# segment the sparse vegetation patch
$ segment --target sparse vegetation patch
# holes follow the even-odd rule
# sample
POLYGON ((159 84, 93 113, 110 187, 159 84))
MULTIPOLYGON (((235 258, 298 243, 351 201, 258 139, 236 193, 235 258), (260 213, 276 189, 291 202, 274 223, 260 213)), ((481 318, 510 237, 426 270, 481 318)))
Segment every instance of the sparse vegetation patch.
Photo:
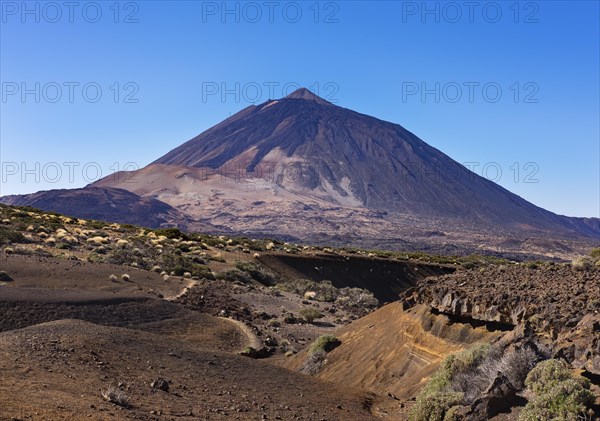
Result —
POLYGON ((128 396, 121 390, 117 386, 111 385, 106 389, 102 390, 101 393, 103 399, 110 403, 126 408, 130 405, 128 396))
MULTIPOLYGON (((448 356, 437 371, 418 395, 409 417, 410 421, 445 421, 454 420, 457 413, 461 411, 460 407, 464 407, 466 413, 490 415, 490 411, 495 409, 490 402, 488 394, 492 394, 508 407, 516 391, 524 389, 525 383, 525 378, 540 357, 539 353, 534 345, 525 345, 516 349, 503 349, 500 345, 480 344, 459 353, 448 356)), ((493 403, 497 406, 503 404, 493 403)))
POLYGON ((300 310, 300 314, 306 322, 311 323, 312 323, 316 320, 321 318, 325 315, 318 310, 314 308, 305 308, 300 310))
POLYGON ((566 363, 560 360, 552 359, 538 363, 528 375, 525 383, 528 389, 534 393, 534 398, 530 400, 519 416, 520 421, 554 420, 563 421, 582 419, 591 419, 590 408, 594 402, 594 396, 590 390, 590 384, 588 380, 573 373, 566 363))
POLYGON ((319 352, 323 352, 327 353, 331 351, 340 345, 341 345, 341 341, 335 336, 330 334, 326 334, 321 336, 313 343, 309 349, 309 354, 313 354, 319 352))

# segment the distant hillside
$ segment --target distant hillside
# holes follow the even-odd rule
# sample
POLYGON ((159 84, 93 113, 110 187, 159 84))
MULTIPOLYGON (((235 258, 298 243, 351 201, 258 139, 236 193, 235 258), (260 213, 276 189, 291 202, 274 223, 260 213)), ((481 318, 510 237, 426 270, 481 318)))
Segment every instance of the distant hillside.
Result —
POLYGON ((151 198, 144 198, 123 189, 109 188, 88 187, 83 189, 72 189, 43 191, 32 194, 22 195, 4 196, 0 198, 0 203, 19 206, 28 206, 80 218, 93 219, 143 225, 149 227, 159 227, 164 224, 181 223, 186 219, 177 210, 165 203, 151 198))

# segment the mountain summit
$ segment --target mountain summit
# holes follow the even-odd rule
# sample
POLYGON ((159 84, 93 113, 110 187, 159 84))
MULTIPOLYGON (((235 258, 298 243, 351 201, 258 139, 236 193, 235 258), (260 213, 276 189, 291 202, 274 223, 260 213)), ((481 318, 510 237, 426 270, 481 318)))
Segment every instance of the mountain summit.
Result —
POLYGON ((322 105, 333 105, 333 104, 325 100, 312 92, 308 89, 303 87, 287 95, 284 99, 301 99, 314 101, 322 105))

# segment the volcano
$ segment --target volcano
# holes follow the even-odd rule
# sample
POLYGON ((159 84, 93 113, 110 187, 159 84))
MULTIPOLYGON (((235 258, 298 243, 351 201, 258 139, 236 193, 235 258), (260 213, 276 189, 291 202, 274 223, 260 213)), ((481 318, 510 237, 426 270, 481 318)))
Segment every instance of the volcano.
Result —
POLYGON ((370 244, 383 247, 417 238, 445 245, 466 239, 475 248, 489 240, 522 243, 534 238, 547 245, 558 239, 597 240, 600 236, 600 224, 596 218, 574 218, 557 215, 534 205, 491 181, 476 174, 401 126, 335 105, 302 88, 283 98, 249 106, 164 155, 146 167, 134 172, 126 172, 97 181, 92 187, 124 189, 142 197, 149 197, 165 202, 186 216, 190 222, 188 228, 211 225, 214 231, 254 235, 264 235, 307 241, 331 241, 337 243, 352 243, 358 240, 369 240, 370 244))

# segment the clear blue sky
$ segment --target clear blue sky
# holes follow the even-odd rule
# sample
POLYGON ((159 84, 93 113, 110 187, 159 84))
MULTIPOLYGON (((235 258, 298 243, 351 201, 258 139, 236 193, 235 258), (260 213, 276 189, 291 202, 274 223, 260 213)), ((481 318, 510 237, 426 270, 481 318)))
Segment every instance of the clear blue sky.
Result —
POLYGON ((76 2, 71 10, 62 3, 28 2, 24 11, 22 2, 2 2, 0 41, 2 194, 27 193, 43 189, 81 187, 96 176, 99 168, 104 176, 128 163, 141 167, 256 100, 261 102, 270 98, 268 83, 276 83, 272 97, 284 96, 283 87, 306 86, 342 106, 400 124, 461 163, 479 163, 475 171, 487 170, 488 177, 532 202, 557 213, 576 216, 600 216, 599 50, 599 2, 481 2, 472 11, 462 2, 428 2, 424 11, 423 2, 275 2, 227 3, 228 14, 220 2, 169 1, 109 2, 76 2), (239 94, 219 95, 223 87, 239 94), (98 87, 103 95, 93 102, 98 87), (423 88, 431 92, 420 96, 423 88))

